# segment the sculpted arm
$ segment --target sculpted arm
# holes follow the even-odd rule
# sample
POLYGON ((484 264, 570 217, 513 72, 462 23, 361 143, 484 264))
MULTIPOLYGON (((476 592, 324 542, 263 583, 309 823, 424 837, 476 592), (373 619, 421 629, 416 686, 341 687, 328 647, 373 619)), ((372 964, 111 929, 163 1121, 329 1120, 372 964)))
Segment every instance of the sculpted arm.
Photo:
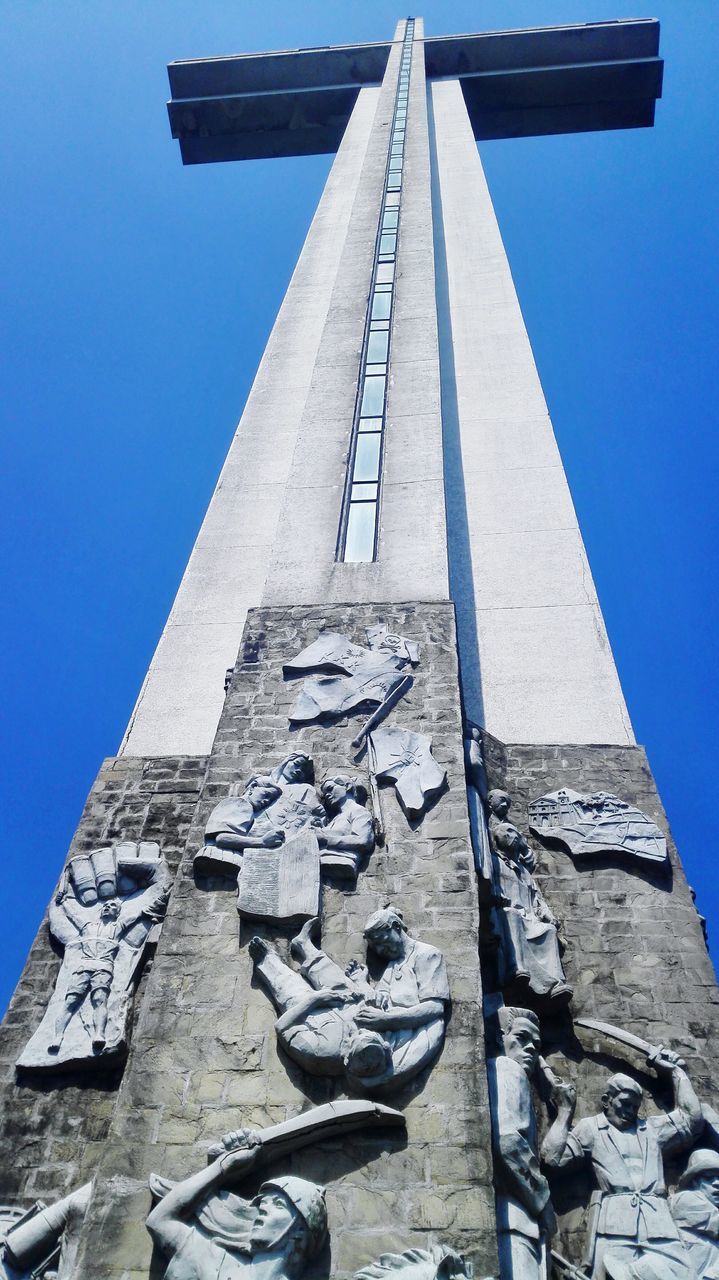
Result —
POLYGON ((66 946, 77 939, 81 931, 83 921, 78 907, 73 912, 71 904, 66 895, 61 891, 50 905, 48 915, 49 925, 51 933, 62 945, 66 946))
POLYGON ((316 990, 309 990, 305 998, 301 999, 285 1011, 275 1023, 275 1032, 281 1033, 296 1025, 301 1024, 305 1019, 307 1015, 317 1008, 339 1003, 340 992, 327 988, 316 990))
POLYGON ((425 999, 413 1006, 405 1007, 396 1006, 388 1009, 381 1009, 370 1006, 364 1006, 358 1009, 356 1020, 358 1024, 374 1030, 388 1030, 415 1029, 444 1015, 444 1001, 439 999, 425 999))
POLYGON ((698 1137, 701 1132, 704 1121, 701 1105, 686 1071, 679 1064, 679 1060, 677 1055, 664 1050, 659 1060, 654 1063, 657 1070, 671 1075, 675 1112, 672 1117, 678 1128, 686 1134, 687 1141, 698 1137))
POLYGON ((186 1221, 202 1198, 250 1172, 257 1159, 259 1147, 254 1139, 254 1145, 234 1151, 226 1151, 205 1169, 174 1186, 161 1201, 157 1203, 148 1216, 146 1224, 154 1242, 168 1257, 172 1257, 182 1246, 190 1229, 186 1221))
POLYGON ((551 1099, 557 1110, 556 1116, 545 1137, 541 1150, 542 1161, 551 1168, 566 1168, 583 1163, 586 1153, 580 1137, 575 1130, 570 1136, 570 1132, 576 1104, 576 1091, 574 1086, 557 1081, 553 1084, 551 1099))

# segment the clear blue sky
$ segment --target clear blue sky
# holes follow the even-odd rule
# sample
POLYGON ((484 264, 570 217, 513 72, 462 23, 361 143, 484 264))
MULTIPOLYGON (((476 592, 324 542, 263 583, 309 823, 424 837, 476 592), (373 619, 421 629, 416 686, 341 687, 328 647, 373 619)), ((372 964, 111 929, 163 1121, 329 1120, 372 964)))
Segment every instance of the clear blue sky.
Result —
MULTIPOLYGON (((15 0, 1 4, 6 82, 2 131, 3 362, 2 563, 4 737, 2 750, 4 898, 0 1006, 14 987, 100 760, 116 751, 331 162, 323 157, 183 169, 165 117, 166 63, 174 58, 388 38, 402 10, 384 0, 251 3, 239 0, 15 0)), ((484 144, 482 152, 638 739, 645 743, 698 901, 719 941, 719 887, 714 819, 719 809, 714 762, 716 669, 717 277, 717 75, 719 45, 716 0, 427 0, 423 9, 428 34, 643 16, 660 17, 667 76, 655 129, 484 144)))

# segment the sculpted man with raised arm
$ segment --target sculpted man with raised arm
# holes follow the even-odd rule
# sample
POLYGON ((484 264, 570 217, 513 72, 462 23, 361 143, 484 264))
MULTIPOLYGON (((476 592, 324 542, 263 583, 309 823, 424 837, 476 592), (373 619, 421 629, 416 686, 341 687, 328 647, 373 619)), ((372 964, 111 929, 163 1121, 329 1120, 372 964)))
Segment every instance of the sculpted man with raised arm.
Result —
POLYGON ((702 1130, 701 1106, 676 1054, 664 1050, 652 1060, 657 1071, 671 1078, 675 1107, 667 1114, 639 1118, 643 1092, 638 1083, 626 1074, 615 1074, 606 1081, 601 1113, 581 1120, 571 1129, 576 1097, 573 1089, 567 1085, 556 1091, 557 1116, 545 1139, 541 1153, 546 1165, 560 1170, 590 1163, 599 1189, 592 1196, 589 1239, 585 1261, 596 1280, 687 1280, 695 1274, 669 1207, 664 1177, 663 1155, 690 1146, 702 1130))
POLYGON ((146 1223, 155 1244, 169 1260, 164 1280, 233 1280, 246 1273, 249 1280, 298 1280, 307 1262, 321 1250, 327 1233, 327 1218, 323 1188, 295 1176, 282 1176, 266 1181, 253 1201, 246 1201, 228 1189, 255 1169, 261 1149, 258 1136, 246 1130, 226 1136, 223 1151, 207 1168, 173 1186, 153 1208, 146 1223))

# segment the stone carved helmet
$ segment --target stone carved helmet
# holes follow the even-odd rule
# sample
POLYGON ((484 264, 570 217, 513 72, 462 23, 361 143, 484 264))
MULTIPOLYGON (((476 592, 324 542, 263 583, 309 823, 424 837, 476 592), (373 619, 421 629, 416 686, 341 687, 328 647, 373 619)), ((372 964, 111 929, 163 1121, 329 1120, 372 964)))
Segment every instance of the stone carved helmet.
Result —
POLYGON ((304 1253, 305 1258, 312 1258, 321 1250, 327 1235, 327 1214, 324 1188, 307 1180, 291 1175, 285 1175, 263 1182, 260 1192, 270 1188, 281 1191, 297 1212, 306 1228, 306 1245, 304 1253))

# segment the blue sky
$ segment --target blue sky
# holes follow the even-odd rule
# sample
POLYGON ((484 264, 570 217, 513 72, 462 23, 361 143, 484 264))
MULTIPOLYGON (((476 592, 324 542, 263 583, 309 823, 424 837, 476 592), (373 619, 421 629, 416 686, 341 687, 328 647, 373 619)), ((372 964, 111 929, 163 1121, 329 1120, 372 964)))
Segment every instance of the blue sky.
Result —
MULTIPOLYGON (((62 0, 0 2, 5 41, 2 228, 5 285, 0 305, 3 334, 1 494, 4 724, 2 751, 4 895, 0 1005, 10 996, 61 865, 88 790, 103 757, 116 751, 329 168, 328 156, 183 169, 166 120, 166 62, 178 58, 386 38, 403 12, 384 0, 251 3, 246 0, 62 0)), ((716 593, 717 335, 717 29, 715 0, 483 0, 482 4, 430 0, 422 7, 428 34, 643 16, 660 17, 666 76, 655 129, 483 144, 482 153, 638 739, 645 744, 699 905, 719 939, 719 896, 712 822, 718 808, 714 761, 716 593)))

